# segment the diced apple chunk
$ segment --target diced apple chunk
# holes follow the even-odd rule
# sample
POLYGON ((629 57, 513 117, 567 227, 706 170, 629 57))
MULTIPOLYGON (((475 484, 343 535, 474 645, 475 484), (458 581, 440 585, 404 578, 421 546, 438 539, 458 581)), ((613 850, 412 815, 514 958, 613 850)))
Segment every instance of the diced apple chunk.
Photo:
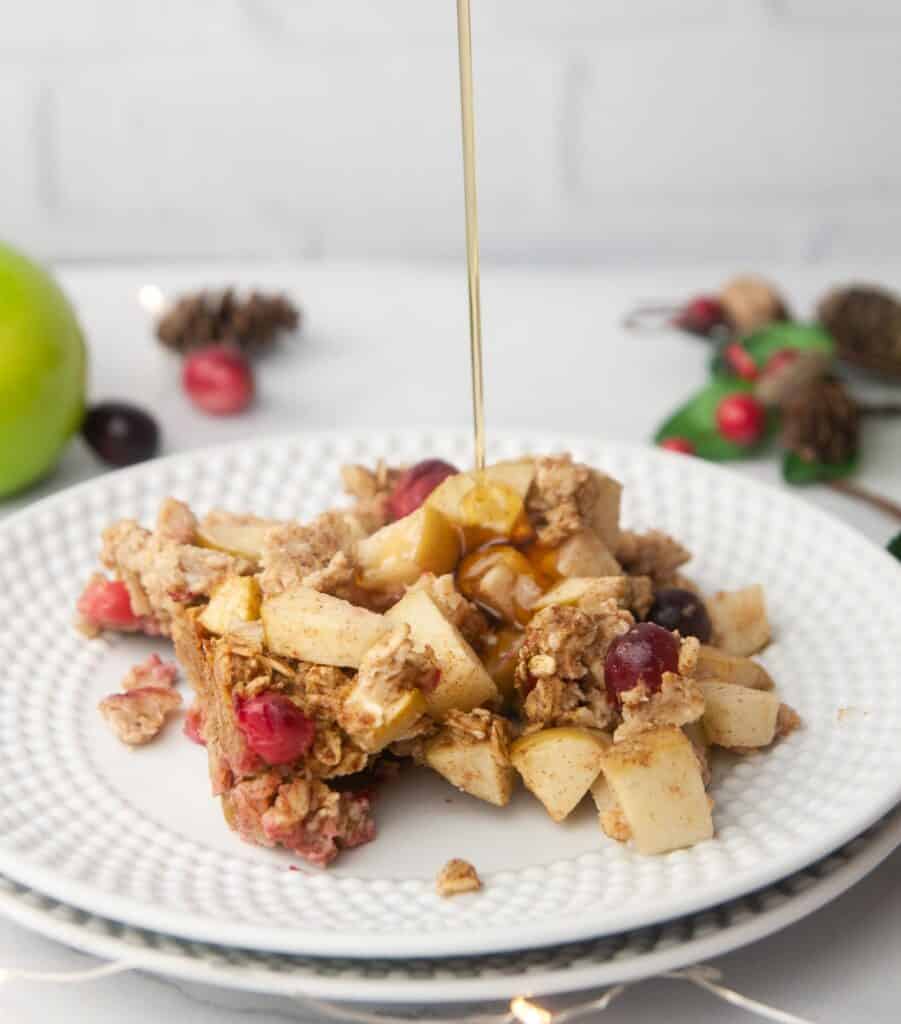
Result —
POLYGON ((372 700, 372 696, 358 685, 348 694, 341 711, 341 722, 363 749, 372 753, 380 751, 392 743, 405 737, 427 710, 426 700, 419 689, 406 691, 390 703, 382 703, 372 700), (352 728, 346 723, 367 723, 367 728, 352 728))
POLYGON ((308 588, 300 587, 266 599, 262 602, 261 614, 267 646, 275 653, 317 664, 344 667, 358 667, 364 654, 388 629, 389 625, 382 616, 355 606, 346 601, 308 588))
POLYGON ((514 788, 515 774, 509 761, 499 756, 490 740, 465 741, 445 730, 426 743, 424 750, 424 759, 426 764, 456 787, 473 796, 497 806, 505 806, 510 800, 514 788))
POLYGON ((488 467, 480 473, 457 474, 444 480, 428 497, 425 505, 438 511, 454 524, 463 530, 470 550, 487 539, 515 536, 520 527, 529 530, 524 511, 525 496, 534 477, 534 464, 530 461, 499 463, 488 467))
POLYGON ((771 630, 766 610, 763 588, 759 584, 733 591, 722 591, 707 599, 706 605, 712 623, 714 644, 728 654, 747 657, 759 651, 771 640, 771 630))
POLYGON ((772 678, 764 667, 748 658, 728 654, 716 648, 706 645, 701 645, 699 652, 695 676, 699 679, 710 679, 754 689, 771 690, 774 685, 772 678))
POLYGON ((663 727, 610 746, 602 758, 603 773, 631 831, 637 850, 643 854, 658 854, 688 846, 713 837, 712 817, 697 758, 690 742, 678 727, 663 727))
POLYGON ((454 570, 460 554, 460 540, 458 532, 442 514, 435 509, 425 505, 406 517, 388 525, 358 542, 355 551, 355 558, 360 570, 360 582, 363 587, 391 589, 413 583, 426 571, 441 575, 454 570))
POLYGON ((282 525, 279 520, 265 519, 252 516, 234 515, 224 512, 212 511, 200 521, 197 528, 197 543, 201 546, 218 550, 254 561, 259 561, 262 555, 263 541, 266 534, 273 526, 282 525))
POLYGON ((583 530, 564 541, 557 550, 555 567, 558 574, 564 577, 604 577, 622 575, 622 568, 598 534, 590 530, 583 530))
POLYGON ((512 745, 510 754, 513 765, 522 777, 526 787, 542 802, 553 821, 563 821, 575 808, 586 794, 600 772, 603 755, 609 741, 603 734, 586 729, 574 727, 557 727, 536 732, 520 738, 512 745))
POLYGON ((226 579, 213 590, 210 600, 199 616, 200 623, 211 633, 222 634, 229 633, 235 624, 250 622, 260 618, 261 596, 259 584, 255 577, 231 577, 226 579))
POLYGON ((774 694, 741 686, 709 680, 702 680, 697 683, 704 695, 705 709, 702 722, 708 741, 712 744, 729 748, 755 748, 767 746, 774 740, 780 701, 774 694))
POLYGON ((497 699, 497 689, 478 657, 459 631, 442 613, 430 595, 425 590, 411 590, 395 605, 385 613, 384 620, 393 625, 405 623, 409 626, 415 649, 422 651, 427 647, 431 648, 441 674, 438 685, 426 695, 429 713, 438 716, 451 709, 466 711, 497 699))

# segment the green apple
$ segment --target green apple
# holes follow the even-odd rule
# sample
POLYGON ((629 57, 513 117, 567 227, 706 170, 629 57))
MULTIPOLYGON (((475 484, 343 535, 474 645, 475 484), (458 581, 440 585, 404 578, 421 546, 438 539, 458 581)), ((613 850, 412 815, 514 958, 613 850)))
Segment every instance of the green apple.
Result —
POLYGON ((65 443, 81 424, 85 398, 86 354, 82 333, 69 301, 49 274, 12 248, 0 242, 0 497, 11 494, 40 478, 54 466, 65 443))

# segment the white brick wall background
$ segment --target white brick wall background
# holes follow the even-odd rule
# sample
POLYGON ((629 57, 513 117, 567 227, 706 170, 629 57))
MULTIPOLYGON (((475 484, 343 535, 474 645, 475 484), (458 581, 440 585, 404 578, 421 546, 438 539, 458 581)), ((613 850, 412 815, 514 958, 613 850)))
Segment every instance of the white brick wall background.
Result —
MULTIPOLYGON (((222 256, 440 258, 462 252, 462 210, 454 0, 0 0, 0 234, 56 259, 222 256)), ((718 259, 746 262, 888 260, 898 257, 901 222, 901 0, 473 0, 483 250, 494 260, 631 264, 718 259)))

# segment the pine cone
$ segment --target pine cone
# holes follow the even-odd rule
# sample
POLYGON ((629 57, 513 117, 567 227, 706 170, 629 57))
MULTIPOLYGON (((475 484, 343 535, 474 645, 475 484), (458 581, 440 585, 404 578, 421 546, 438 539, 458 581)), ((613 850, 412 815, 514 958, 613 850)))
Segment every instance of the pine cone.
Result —
POLYGON ((239 299, 232 288, 220 292, 202 291, 181 297, 157 323, 156 334, 162 343, 181 353, 211 344, 230 344, 250 354, 270 346, 281 330, 295 330, 299 322, 299 312, 285 296, 251 292, 245 299, 239 299))
POLYGON ((843 462, 855 455, 858 447, 860 411, 857 403, 840 381, 833 377, 825 377, 813 381, 790 396, 783 405, 783 444, 806 461, 836 464, 843 462))
POLYGON ((839 359, 887 375, 901 378, 901 302, 888 292, 874 287, 855 286, 831 291, 820 303, 818 313, 820 322, 836 341, 839 359))

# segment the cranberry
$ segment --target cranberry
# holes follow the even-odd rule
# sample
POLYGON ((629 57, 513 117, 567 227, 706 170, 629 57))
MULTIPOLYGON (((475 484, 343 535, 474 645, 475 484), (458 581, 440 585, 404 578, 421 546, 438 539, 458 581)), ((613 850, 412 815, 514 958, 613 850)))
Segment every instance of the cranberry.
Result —
POLYGON ((406 470, 398 480, 389 498, 389 512, 393 520, 401 519, 415 511, 422 505, 431 492, 449 476, 457 474, 459 470, 451 464, 439 459, 429 459, 418 463, 406 470))
POLYGON ((315 736, 315 724, 287 696, 269 691, 265 691, 248 700, 239 702, 237 709, 238 724, 250 749, 271 765, 283 764, 293 761, 307 752, 312 744, 315 736))
POLYGON ((157 452, 159 445, 159 431, 156 421, 148 413, 133 405, 119 402, 105 402, 93 406, 87 413, 82 425, 82 434, 85 440, 101 459, 114 466, 126 466, 152 458, 157 452))
POLYGON ((757 378, 759 372, 757 366, 749 352, 739 342, 732 342, 726 346, 723 352, 725 362, 736 375, 746 380, 753 380, 757 378))
POLYGON ((764 367, 764 375, 769 376, 776 375, 797 361, 800 355, 800 350, 791 348, 782 348, 773 353, 767 361, 764 367))
POLYGON ((692 592, 684 589, 672 587, 659 589, 647 617, 649 621, 671 631, 677 630, 683 636, 695 636, 703 643, 709 642, 712 630, 711 622, 705 606, 701 598, 692 592))
POLYGON ((632 689, 641 681, 652 693, 660 689, 663 672, 676 672, 678 668, 679 643, 674 634, 654 623, 644 622, 636 625, 623 635, 615 639, 608 649, 605 659, 605 681, 608 697, 612 703, 619 704, 621 694, 632 689))
POLYGON ((675 326, 692 333, 704 336, 709 336, 718 328, 726 325, 726 318, 724 309, 718 298, 707 296, 700 296, 693 299, 679 311, 674 320, 675 326))
POLYGON ((195 351, 185 359, 182 378, 183 386, 194 404, 206 412, 216 415, 227 415, 243 411, 251 401, 254 390, 253 375, 249 364, 240 352, 227 346, 213 345, 195 351))
POLYGON ((764 429, 766 418, 765 408, 761 402, 750 394, 739 393, 727 396, 720 401, 716 410, 716 421, 720 434, 728 440, 740 445, 750 445, 760 439, 764 429))
POLYGON ((121 630, 134 630, 140 628, 141 620, 134 613, 126 585, 122 581, 97 578, 89 583, 79 598, 77 604, 77 610, 86 620, 97 627, 121 630))
POLYGON ((687 438, 680 436, 674 436, 663 439, 658 446, 664 449, 680 453, 692 455, 696 450, 695 445, 687 438))

